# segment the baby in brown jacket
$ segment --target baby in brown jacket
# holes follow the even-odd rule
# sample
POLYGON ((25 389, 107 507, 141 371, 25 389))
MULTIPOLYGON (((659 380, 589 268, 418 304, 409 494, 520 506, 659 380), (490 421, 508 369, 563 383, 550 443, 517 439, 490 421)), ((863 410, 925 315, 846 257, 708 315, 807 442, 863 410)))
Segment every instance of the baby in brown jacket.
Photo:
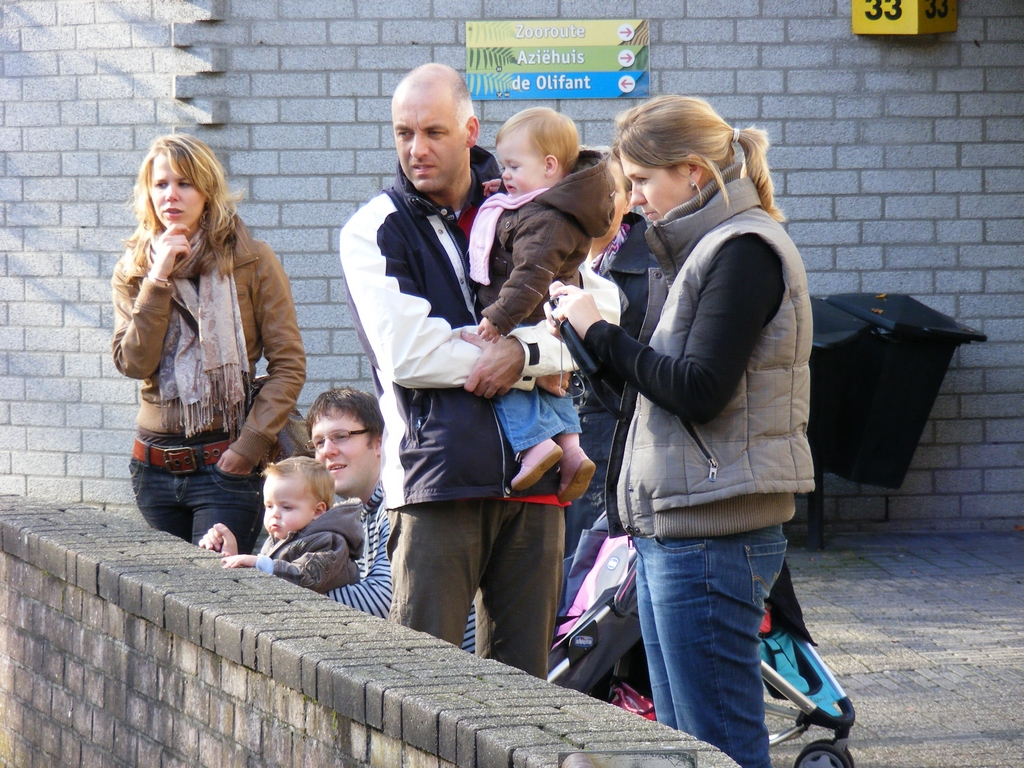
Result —
MULTIPOLYGON (((614 180, 599 153, 580 150, 578 133, 572 119, 544 107, 520 111, 501 126, 496 139, 497 156, 504 169, 501 179, 508 194, 492 194, 477 211, 470 239, 470 277, 478 284, 477 299, 483 309, 478 334, 492 342, 521 324, 533 324, 544 320, 543 303, 553 280, 580 286, 579 267, 586 258, 593 238, 606 233, 614 212, 614 180)), ((596 467, 579 445, 580 423, 571 399, 535 388, 532 392, 515 389, 493 401, 507 439, 520 456, 521 468, 510 487, 519 492, 535 484, 556 462, 560 464, 559 502, 571 501, 585 493, 596 467)))

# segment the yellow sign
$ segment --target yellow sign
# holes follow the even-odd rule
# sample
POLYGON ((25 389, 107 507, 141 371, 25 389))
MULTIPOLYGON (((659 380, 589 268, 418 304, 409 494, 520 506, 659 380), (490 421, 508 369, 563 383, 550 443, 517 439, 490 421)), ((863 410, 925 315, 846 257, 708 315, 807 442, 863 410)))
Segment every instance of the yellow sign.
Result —
POLYGON ((526 45, 590 46, 648 45, 649 33, 647 23, 640 20, 588 20, 576 21, 554 20, 526 20, 491 22, 471 21, 466 24, 466 48, 480 48, 504 46, 511 47, 526 45))
POLYGON ((466 81, 474 100, 536 99, 647 98, 650 94, 649 51, 649 25, 646 20, 630 19, 587 20, 466 21, 466 81))
POLYGON ((874 35, 915 35, 945 32, 955 32, 957 28, 957 0, 852 0, 852 30, 853 34, 874 35))

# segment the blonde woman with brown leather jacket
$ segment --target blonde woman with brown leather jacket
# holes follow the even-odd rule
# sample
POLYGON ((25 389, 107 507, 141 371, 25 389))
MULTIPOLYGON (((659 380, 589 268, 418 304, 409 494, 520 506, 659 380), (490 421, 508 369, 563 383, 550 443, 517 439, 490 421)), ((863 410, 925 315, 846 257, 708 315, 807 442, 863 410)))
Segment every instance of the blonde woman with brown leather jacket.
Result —
POLYGON ((134 208, 139 224, 112 276, 115 323, 112 347, 114 365, 123 375, 143 381, 130 470, 136 502, 149 525, 195 543, 216 523, 224 523, 234 532, 242 552, 252 550, 261 520, 261 481, 257 467, 274 443, 305 382, 305 357, 287 276, 270 246, 252 238, 239 218, 221 164, 208 146, 192 136, 180 134, 156 138, 143 162, 135 185, 134 208), (268 379, 252 400, 251 383, 260 357, 266 358, 268 379))

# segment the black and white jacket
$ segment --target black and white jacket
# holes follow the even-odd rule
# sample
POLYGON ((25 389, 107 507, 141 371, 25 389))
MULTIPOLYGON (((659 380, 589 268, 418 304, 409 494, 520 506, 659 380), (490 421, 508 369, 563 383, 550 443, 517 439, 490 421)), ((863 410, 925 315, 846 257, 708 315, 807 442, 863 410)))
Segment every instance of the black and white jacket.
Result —
MULTIPOLYGON (((459 338, 463 328, 475 329, 480 319, 468 276, 467 239, 458 226, 455 210, 439 207, 417 193, 400 169, 393 185, 361 208, 343 228, 340 238, 341 261, 353 324, 371 364, 385 422, 382 479, 388 509, 421 502, 508 496, 517 467, 516 458, 502 432, 491 402, 461 388, 481 354, 479 348, 459 338)), ((571 365, 569 356, 543 325, 516 330, 514 334, 525 346, 527 358, 524 378, 553 373, 571 365)), ((483 199, 482 183, 500 174, 492 155, 474 146, 471 157, 473 181, 469 203, 477 206, 483 199)), ((553 472, 530 490, 532 494, 556 493, 558 477, 553 472)))

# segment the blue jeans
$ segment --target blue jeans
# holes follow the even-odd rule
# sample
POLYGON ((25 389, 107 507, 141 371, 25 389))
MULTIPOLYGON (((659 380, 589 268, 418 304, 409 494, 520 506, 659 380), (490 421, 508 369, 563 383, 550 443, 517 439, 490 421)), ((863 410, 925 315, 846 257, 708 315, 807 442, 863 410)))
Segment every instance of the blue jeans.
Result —
POLYGON ((558 397, 536 386, 533 391, 513 390, 492 399, 500 422, 507 439, 516 453, 538 444, 559 434, 580 432, 580 422, 571 397, 567 396, 558 397))
POLYGON ((688 733, 723 750, 744 768, 771 768, 764 714, 758 631, 764 614, 764 602, 782 566, 787 542, 779 525, 734 535, 703 539, 634 539, 638 555, 637 584, 639 613, 658 721, 688 733))
POLYGON ((130 463, 132 486, 138 506, 149 526, 169 533, 197 545, 203 535, 217 522, 224 523, 235 534, 241 554, 251 553, 262 523, 262 479, 258 471, 242 476, 225 473, 214 465, 203 466, 190 474, 175 475, 162 468, 146 464, 133 458, 130 463))

